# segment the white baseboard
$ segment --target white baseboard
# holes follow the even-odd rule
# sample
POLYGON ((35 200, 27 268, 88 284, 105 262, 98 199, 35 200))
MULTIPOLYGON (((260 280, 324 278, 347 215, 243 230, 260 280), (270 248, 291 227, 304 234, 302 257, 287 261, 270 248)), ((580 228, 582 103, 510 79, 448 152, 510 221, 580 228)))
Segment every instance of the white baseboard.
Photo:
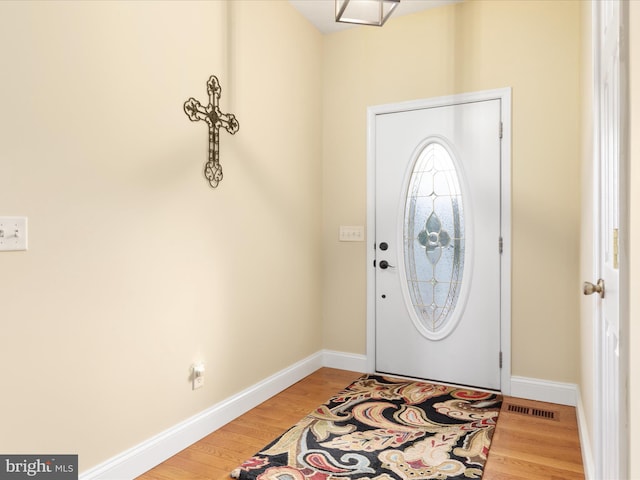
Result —
POLYGON ((511 388, 510 395, 514 397, 572 406, 576 407, 578 391, 577 385, 573 384, 523 377, 511 376, 511 388))
POLYGON ((353 371, 367 373, 367 358, 365 355, 348 353, 329 350, 322 350, 323 358, 323 366, 333 368, 353 371))
POLYGON ((595 463, 587 422, 579 388, 577 391, 577 401, 576 412, 583 462, 585 476, 585 480, 595 480, 595 463))
MULTIPOLYGON (((329 350, 322 350, 271 376, 260 382, 157 435, 87 471, 80 474, 79 480, 131 480, 164 461, 190 445, 248 411, 322 367, 327 367, 360 372, 367 372, 367 356, 329 350)), ((579 397, 576 385, 521 377, 511 377, 511 396, 575 406, 579 397)))
POLYGON ((130 480, 142 474, 207 435, 307 376, 323 366, 324 356, 323 352, 318 352, 277 373, 239 393, 225 400, 134 447, 81 474, 78 480, 130 480))

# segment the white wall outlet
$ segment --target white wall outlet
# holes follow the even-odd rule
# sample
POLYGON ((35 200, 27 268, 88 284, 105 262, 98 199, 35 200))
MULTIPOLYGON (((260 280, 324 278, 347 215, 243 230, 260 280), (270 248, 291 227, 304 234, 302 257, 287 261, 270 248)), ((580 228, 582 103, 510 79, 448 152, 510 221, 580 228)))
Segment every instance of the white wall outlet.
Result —
POLYGON ((22 251, 27 250, 27 217, 0 217, 0 251, 22 251))
POLYGON ((204 376, 205 370, 204 363, 200 362, 193 365, 192 372, 192 388, 193 390, 201 388, 204 386, 204 376))
POLYGON ((339 241, 349 241, 360 242, 365 240, 364 226, 340 226, 339 241))

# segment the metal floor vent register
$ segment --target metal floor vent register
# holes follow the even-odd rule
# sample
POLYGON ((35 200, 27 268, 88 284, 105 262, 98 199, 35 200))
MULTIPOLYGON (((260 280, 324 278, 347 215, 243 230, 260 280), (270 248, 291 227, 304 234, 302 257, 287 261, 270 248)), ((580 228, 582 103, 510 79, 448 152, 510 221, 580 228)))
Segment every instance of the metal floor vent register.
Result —
POLYGON ((507 411, 511 413, 515 413, 525 415, 546 419, 551 420, 558 420, 557 416, 555 411, 550 410, 546 410, 519 405, 513 404, 507 404, 507 411))

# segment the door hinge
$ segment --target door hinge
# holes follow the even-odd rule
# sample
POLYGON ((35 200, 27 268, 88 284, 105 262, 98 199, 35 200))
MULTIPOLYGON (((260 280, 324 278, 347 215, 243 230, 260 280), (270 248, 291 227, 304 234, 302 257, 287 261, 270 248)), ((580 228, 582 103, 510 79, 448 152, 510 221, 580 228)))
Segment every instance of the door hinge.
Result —
POLYGON ((501 237, 499 237, 499 253, 501 254, 503 253, 503 249, 504 245, 503 242, 503 238, 501 237))
POLYGON ((502 139, 503 137, 503 124, 504 123, 500 122, 499 127, 499 138, 502 139))
POLYGON ((499 352, 499 368, 503 368, 503 356, 502 352, 499 352))

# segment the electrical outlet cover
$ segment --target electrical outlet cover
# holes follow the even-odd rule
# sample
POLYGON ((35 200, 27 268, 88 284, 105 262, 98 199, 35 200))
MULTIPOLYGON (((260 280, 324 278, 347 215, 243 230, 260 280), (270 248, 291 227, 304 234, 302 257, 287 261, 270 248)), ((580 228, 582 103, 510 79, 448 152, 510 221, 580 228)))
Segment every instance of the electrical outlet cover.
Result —
POLYGON ((204 386, 204 377, 205 376, 201 375, 197 377, 194 377, 193 382, 193 390, 201 388, 204 386))

